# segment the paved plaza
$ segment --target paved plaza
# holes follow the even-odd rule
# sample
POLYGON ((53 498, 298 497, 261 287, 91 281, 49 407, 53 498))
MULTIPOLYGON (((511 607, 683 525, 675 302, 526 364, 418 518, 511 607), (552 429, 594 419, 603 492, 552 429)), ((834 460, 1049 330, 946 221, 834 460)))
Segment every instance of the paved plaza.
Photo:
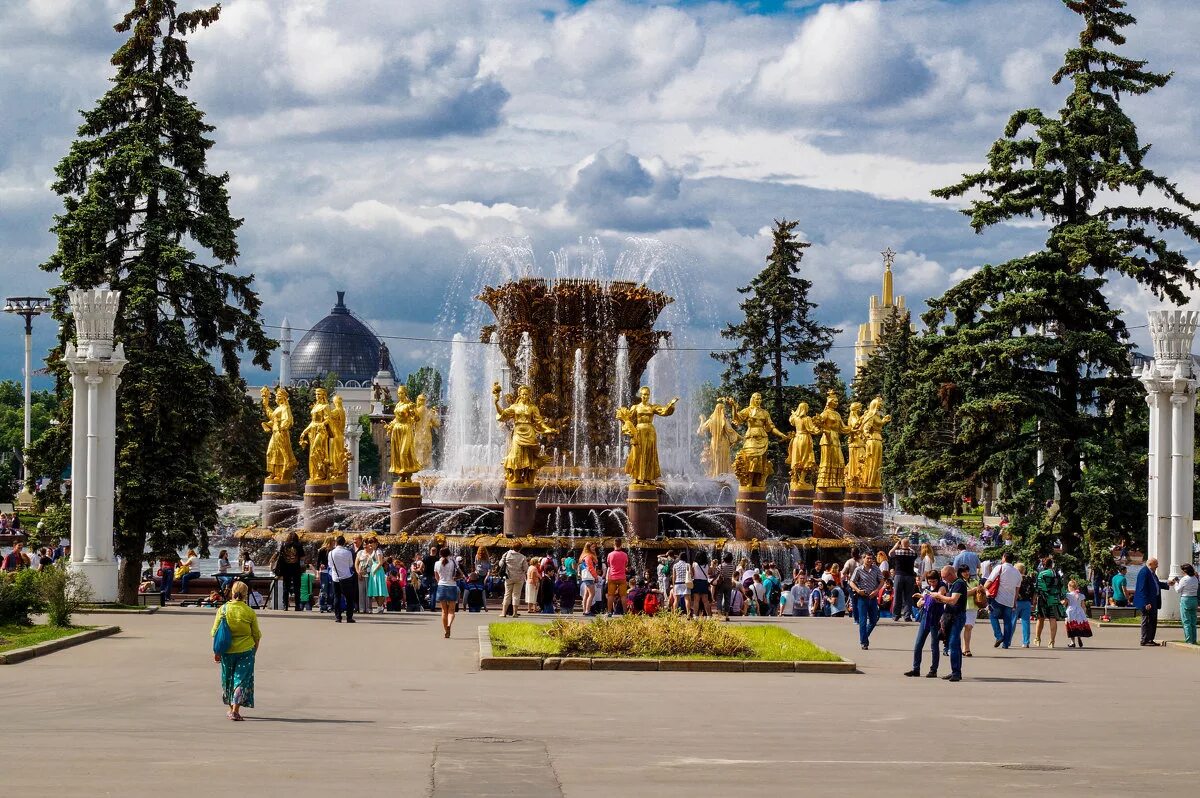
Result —
POLYGON ((460 614, 452 640, 444 640, 434 614, 365 617, 358 625, 334 624, 329 616, 262 612, 263 646, 257 661, 256 706, 242 725, 226 720, 209 643, 210 611, 167 609, 155 615, 92 615, 81 622, 121 624, 122 634, 0 671, 4 692, 0 795, 190 795, 605 796, 863 795, 1008 794, 1014 789, 1043 788, 1060 795, 1195 794, 1200 718, 1196 688, 1200 656, 1175 650, 1138 648, 1136 628, 1101 628, 1087 649, 994 651, 984 626, 961 684, 901 677, 910 664, 913 627, 882 620, 868 652, 859 651, 853 624, 839 619, 780 619, 783 625, 859 662, 860 675, 570 672, 482 672, 477 669, 477 626, 498 616, 460 614))

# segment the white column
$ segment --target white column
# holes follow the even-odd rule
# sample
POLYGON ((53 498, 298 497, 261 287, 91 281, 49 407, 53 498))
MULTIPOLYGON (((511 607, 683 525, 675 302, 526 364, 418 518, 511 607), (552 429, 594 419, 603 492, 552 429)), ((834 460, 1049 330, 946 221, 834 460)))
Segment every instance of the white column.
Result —
POLYGON ((118 375, 126 363, 122 345, 113 346, 113 331, 121 293, 105 289, 70 291, 70 298, 76 326, 77 344, 68 344, 63 357, 72 375, 73 398, 72 477, 72 571, 84 574, 90 584, 95 601, 114 602, 118 596, 118 573, 113 551, 113 506, 115 491, 115 392, 120 381, 118 375))
POLYGON ((362 429, 356 418, 353 422, 348 422, 345 434, 350 454, 347 481, 350 500, 356 500, 360 497, 359 474, 360 464, 359 460, 362 429))
POLYGON ((67 343, 64 359, 71 373, 73 421, 72 430, 71 499, 71 518, 70 535, 72 564, 83 561, 86 542, 85 523, 86 519, 85 500, 87 477, 87 449, 85 425, 74 421, 86 418, 87 411, 85 374, 87 361, 80 363, 77 359, 74 343, 67 343))
POLYGON ((1155 505, 1155 522, 1152 542, 1148 542, 1147 559, 1154 557, 1160 560, 1160 573, 1165 574, 1166 560, 1170 547, 1171 482, 1171 415, 1170 388, 1160 384, 1155 396, 1158 418, 1155 463, 1155 481, 1153 488, 1156 494, 1155 505))
POLYGON ((1148 407, 1149 427, 1148 441, 1147 506, 1147 516, 1146 527, 1148 544, 1146 554, 1147 558, 1154 556, 1153 550, 1156 546, 1157 512, 1157 444, 1158 426, 1160 422, 1156 394, 1157 386, 1150 378, 1149 365, 1142 373, 1142 380, 1147 392, 1145 400, 1148 407))

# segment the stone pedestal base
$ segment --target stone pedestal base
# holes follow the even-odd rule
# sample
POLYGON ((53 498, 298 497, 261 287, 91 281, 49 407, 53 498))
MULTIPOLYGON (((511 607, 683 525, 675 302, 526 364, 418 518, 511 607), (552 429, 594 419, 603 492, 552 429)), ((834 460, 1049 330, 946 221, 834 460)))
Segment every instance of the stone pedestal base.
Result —
POLYGON ((792 487, 789 491, 787 503, 791 506, 812 506, 815 493, 814 488, 800 488, 792 487))
POLYGON ((818 488, 815 492, 813 502, 813 537, 820 538, 835 538, 840 537, 843 525, 843 517, 844 497, 842 489, 830 490, 818 488))
POLYGON ((327 482, 315 482, 310 480, 306 484, 303 498, 302 525, 305 532, 326 532, 331 528, 334 522, 334 514, 331 510, 333 503, 332 485, 327 482))
POLYGON ((98 603, 115 603, 118 599, 118 567, 116 562, 72 562, 69 567, 71 571, 83 574, 87 579, 91 589, 93 600, 98 603))
POLYGON ((882 512, 883 504, 883 498, 880 491, 860 491, 853 494, 853 502, 848 494, 846 502, 846 511, 843 518, 843 528, 845 532, 861 537, 873 538, 883 534, 884 524, 882 512))
POLYGON ((400 535, 405 526, 415 519, 422 505, 421 487, 419 483, 411 482, 395 481, 393 485, 390 500, 390 535, 400 535))
POLYGON ((503 522, 503 531, 505 535, 513 537, 531 534, 536 518, 536 502, 537 488, 530 486, 524 486, 506 485, 504 499, 503 522))
POLYGON ((629 523, 629 536, 633 539, 649 539, 658 537, 659 533, 658 510, 658 490, 656 486, 630 485, 628 489, 627 502, 627 515, 629 523))
POLYGON ((336 501, 344 501, 349 499, 348 483, 344 481, 336 482, 331 485, 333 499, 336 501))
POLYGON ((295 525, 297 512, 294 502, 295 498, 295 486, 291 483, 272 483, 268 482, 263 485, 261 504, 261 525, 265 528, 289 527, 295 525))
POLYGON ((750 540, 766 537, 767 511, 767 504, 764 489, 746 488, 739 488, 736 500, 735 536, 736 540, 750 540))

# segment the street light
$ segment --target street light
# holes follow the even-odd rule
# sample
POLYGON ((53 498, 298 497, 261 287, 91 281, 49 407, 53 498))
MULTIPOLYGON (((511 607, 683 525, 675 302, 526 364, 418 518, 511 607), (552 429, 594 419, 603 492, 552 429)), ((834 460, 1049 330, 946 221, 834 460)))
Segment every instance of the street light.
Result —
POLYGON ((28 471, 25 458, 25 452, 31 443, 31 388, 32 366, 32 322, 34 317, 50 310, 50 300, 45 297, 7 297, 5 301, 4 312, 22 316, 25 320, 24 399, 24 448, 22 454, 22 494, 27 490, 28 471))

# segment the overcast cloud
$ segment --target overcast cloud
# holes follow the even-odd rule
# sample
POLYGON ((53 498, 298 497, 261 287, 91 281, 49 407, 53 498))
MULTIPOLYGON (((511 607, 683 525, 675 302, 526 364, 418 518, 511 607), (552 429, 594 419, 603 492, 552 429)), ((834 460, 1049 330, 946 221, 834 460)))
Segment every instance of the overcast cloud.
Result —
MULTIPOLYGON (((881 275, 879 251, 889 245, 898 252, 896 285, 915 308, 983 262, 997 262, 1039 246, 1037 225, 1003 226, 976 237, 956 209, 927 193, 978 165, 1012 109, 1033 105, 1056 110, 1065 92, 1048 81, 1075 35, 1075 17, 1056 0, 920 0, 776 3, 523 0, 226 0, 220 23, 191 40, 196 69, 190 93, 217 127, 211 167, 230 171, 234 213, 245 218, 238 269, 256 274, 268 325, 287 317, 300 330, 324 316, 341 288, 352 308, 386 336, 442 337, 454 332, 444 320, 462 318, 478 279, 469 252, 499 238, 527 237, 544 269, 554 271, 550 252, 596 235, 613 264, 630 236, 660 238, 678 263, 652 277, 692 292, 689 338, 699 346, 719 345, 714 329, 735 317, 738 287, 762 267, 772 218, 797 218, 812 246, 805 259, 822 322, 844 328, 832 355, 846 369, 852 368, 854 335, 881 275)), ((54 249, 47 230, 61 204, 47 187, 85 109, 105 90, 111 53, 122 41, 110 28, 128 4, 122 0, 9 0, 0 7, 0 269, 6 294, 42 293, 54 279, 36 268, 54 249)), ((1132 1, 1138 21, 1126 52, 1177 74, 1168 88, 1127 102, 1157 169, 1200 197, 1200 170, 1196 166, 1200 73, 1192 32, 1200 29, 1200 3, 1184 0, 1132 1)), ((444 345, 395 343, 390 348, 401 372, 446 355, 444 345)), ((20 324, 12 319, 0 341, 0 377, 20 378, 20 324)), ((1138 326, 1153 300, 1135 287, 1118 284, 1112 292, 1138 326)), ((38 326, 38 352, 49 347, 52 331, 44 319, 38 326)))

